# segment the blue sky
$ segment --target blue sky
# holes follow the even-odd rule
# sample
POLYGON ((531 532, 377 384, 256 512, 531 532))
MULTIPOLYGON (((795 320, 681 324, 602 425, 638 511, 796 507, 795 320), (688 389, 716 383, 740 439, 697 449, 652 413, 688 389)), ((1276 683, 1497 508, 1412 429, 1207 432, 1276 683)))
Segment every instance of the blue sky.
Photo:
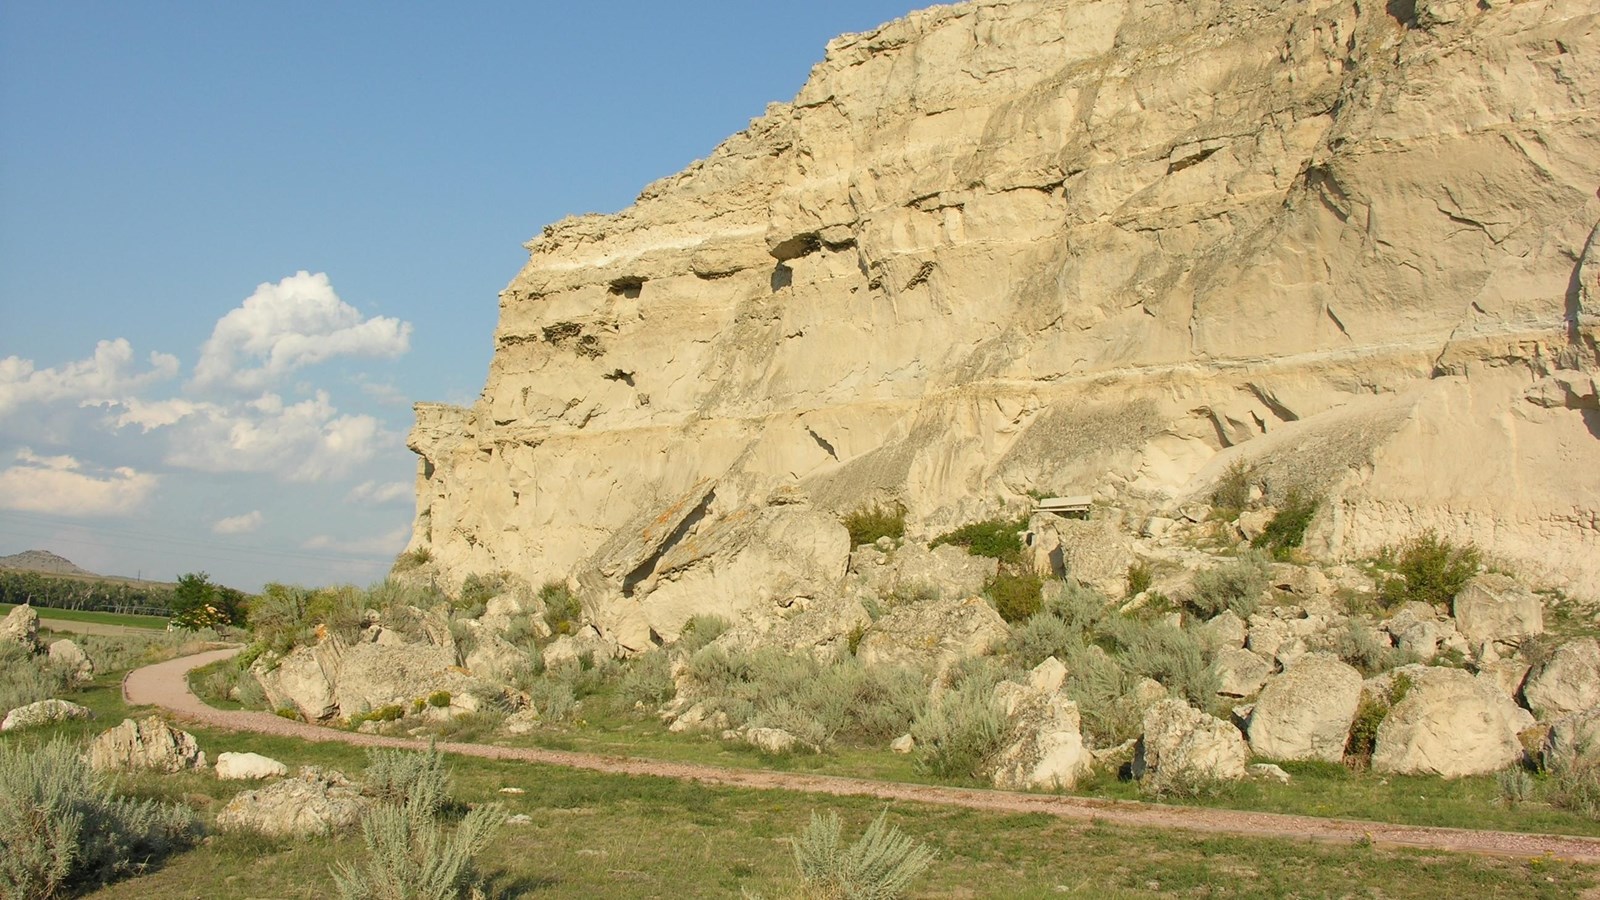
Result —
POLYGON ((872 28, 920 5, 906 0, 822 0, 801 6, 742 2, 566 4, 78 3, 0 3, 0 554, 49 549, 97 572, 167 580, 193 570, 251 591, 268 581, 365 584, 380 578, 409 535, 416 458, 403 446, 414 400, 471 403, 486 377, 498 294, 526 258, 520 244, 563 215, 624 208, 646 184, 704 156, 773 101, 791 99, 833 35, 872 28))

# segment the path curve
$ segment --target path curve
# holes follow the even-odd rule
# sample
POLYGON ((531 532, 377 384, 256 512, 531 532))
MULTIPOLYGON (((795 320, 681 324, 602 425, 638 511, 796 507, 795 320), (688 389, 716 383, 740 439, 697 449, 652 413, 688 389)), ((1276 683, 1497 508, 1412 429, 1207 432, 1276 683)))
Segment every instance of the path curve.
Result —
MULTIPOLYGON (((544 749, 441 742, 437 747, 446 752, 499 760, 515 760, 616 774, 667 777, 715 785, 948 805, 1005 813, 1041 813, 1071 820, 1095 820, 1130 826, 1345 843, 1369 841, 1375 845, 1527 858, 1544 857, 1600 864, 1600 839, 1557 835, 1415 826, 1270 813, 1169 806, 1140 802, 879 781, 838 776, 752 770, 544 749)), ((297 738, 313 742, 341 742, 358 746, 414 749, 428 746, 423 740, 362 734, 288 720, 267 712, 221 710, 206 705, 189 690, 186 674, 192 669, 236 655, 240 647, 198 653, 134 670, 124 679, 124 697, 131 705, 162 707, 181 719, 219 728, 297 738)))

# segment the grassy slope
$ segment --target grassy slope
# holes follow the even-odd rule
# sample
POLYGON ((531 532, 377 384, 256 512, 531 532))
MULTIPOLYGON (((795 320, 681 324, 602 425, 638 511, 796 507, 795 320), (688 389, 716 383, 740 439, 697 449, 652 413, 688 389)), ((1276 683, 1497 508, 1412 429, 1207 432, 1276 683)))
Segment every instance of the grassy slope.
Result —
MULTIPOLYGON (((169 619, 153 616, 129 615, 105 612, 57 609, 46 607, 34 607, 43 623, 47 625, 49 620, 82 622, 159 630, 166 630, 169 619)), ((0 603, 0 617, 6 615, 14 608, 13 604, 0 603)))

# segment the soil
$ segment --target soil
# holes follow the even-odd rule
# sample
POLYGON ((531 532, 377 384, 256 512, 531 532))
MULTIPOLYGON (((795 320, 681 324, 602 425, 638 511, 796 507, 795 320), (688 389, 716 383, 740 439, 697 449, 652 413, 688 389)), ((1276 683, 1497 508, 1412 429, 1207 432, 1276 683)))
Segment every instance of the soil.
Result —
MULTIPOLYGON (((1375 846, 1402 847, 1524 858, 1541 857, 1600 864, 1600 838, 1417 826, 1269 813, 1181 807, 1149 803, 970 788, 940 787, 833 776, 762 771, 533 748, 517 748, 465 743, 439 743, 444 752, 494 759, 514 760, 618 774, 666 777, 716 785, 948 805, 1005 813, 1041 813, 1072 820, 1105 822, 1128 826, 1347 843, 1368 842, 1375 846)), ((358 746, 413 749, 427 747, 422 740, 356 733, 294 721, 264 712, 220 710, 207 705, 189 691, 186 675, 190 670, 235 655, 238 647, 178 658, 130 672, 124 683, 124 696, 131 705, 162 707, 180 719, 222 729, 299 738, 311 742, 337 741, 358 746)))

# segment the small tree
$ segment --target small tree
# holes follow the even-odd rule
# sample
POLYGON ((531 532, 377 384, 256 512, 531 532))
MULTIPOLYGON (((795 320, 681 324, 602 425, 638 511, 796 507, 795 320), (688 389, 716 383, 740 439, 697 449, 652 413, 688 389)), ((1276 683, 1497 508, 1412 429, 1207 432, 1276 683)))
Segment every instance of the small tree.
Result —
POLYGON ((202 571, 181 575, 172 596, 172 624, 179 627, 197 629, 230 623, 221 598, 218 586, 211 582, 207 573, 202 571))

